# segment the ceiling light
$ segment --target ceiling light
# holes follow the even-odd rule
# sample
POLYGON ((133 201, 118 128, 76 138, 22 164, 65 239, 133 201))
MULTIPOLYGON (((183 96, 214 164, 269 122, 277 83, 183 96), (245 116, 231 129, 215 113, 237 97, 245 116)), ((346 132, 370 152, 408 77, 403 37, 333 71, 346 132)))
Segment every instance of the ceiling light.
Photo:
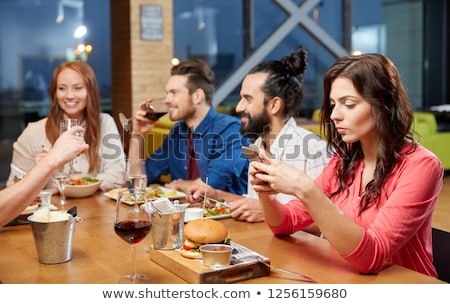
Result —
POLYGON ((77 28, 74 33, 73 36, 76 39, 81 38, 85 36, 87 32, 87 28, 83 25, 82 25, 78 27, 77 28))

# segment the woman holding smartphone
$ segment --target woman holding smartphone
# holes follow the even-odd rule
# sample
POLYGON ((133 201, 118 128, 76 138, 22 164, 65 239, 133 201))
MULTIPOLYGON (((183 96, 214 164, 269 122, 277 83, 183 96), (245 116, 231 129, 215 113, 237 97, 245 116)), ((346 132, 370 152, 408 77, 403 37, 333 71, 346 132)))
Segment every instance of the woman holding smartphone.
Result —
POLYGON ((251 184, 258 193, 267 224, 276 235, 289 235, 311 224, 315 223, 334 248, 350 263, 363 273, 377 273, 390 264, 398 264, 433 277, 437 276, 433 263, 431 225, 434 208, 443 183, 443 168, 439 159, 432 153, 414 141, 412 128, 413 112, 406 91, 395 66, 388 58, 379 54, 364 54, 358 56, 348 55, 337 60, 324 77, 324 95, 321 122, 328 143, 335 151, 333 157, 317 179, 313 180, 303 172, 283 162, 260 155, 264 162, 252 162, 249 171, 251 184), (286 206, 278 202, 272 194, 279 192, 296 196, 286 206))

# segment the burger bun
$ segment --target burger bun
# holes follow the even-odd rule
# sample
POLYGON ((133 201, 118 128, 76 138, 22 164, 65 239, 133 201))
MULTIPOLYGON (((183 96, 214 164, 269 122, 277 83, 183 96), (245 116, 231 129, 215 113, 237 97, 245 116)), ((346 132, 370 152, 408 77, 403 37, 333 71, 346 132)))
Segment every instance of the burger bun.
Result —
POLYGON ((183 257, 193 259, 201 259, 202 255, 198 248, 200 247, 200 245, 211 243, 221 243, 225 241, 228 236, 228 231, 225 225, 217 220, 203 218, 190 221, 185 224, 183 231, 184 237, 185 239, 181 248, 180 253, 183 257))
POLYGON ((224 241, 228 236, 228 231, 225 225, 219 221, 211 219, 202 218, 202 219, 193 220, 185 224, 183 232, 185 237, 195 242, 202 244, 215 243, 219 243, 224 241))
POLYGON ((190 250, 186 250, 182 248, 180 250, 181 257, 182 256, 186 258, 195 259, 201 259, 202 257, 202 256, 201 252, 197 251, 190 250))

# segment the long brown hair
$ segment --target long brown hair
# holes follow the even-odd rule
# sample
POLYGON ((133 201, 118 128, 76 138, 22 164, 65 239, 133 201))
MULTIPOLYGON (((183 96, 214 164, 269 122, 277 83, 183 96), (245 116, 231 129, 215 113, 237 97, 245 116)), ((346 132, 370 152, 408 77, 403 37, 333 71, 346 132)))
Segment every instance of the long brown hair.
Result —
POLYGON ((371 104, 373 117, 376 122, 376 129, 380 139, 376 166, 373 180, 368 183, 364 189, 365 194, 360 203, 359 214, 373 204, 378 204, 381 192, 388 177, 393 171, 401 156, 400 151, 408 140, 414 143, 412 129, 413 111, 409 101, 405 87, 395 66, 387 57, 379 54, 364 54, 362 55, 349 55, 338 59, 330 68, 325 75, 323 83, 324 92, 321 122, 321 127, 324 131, 325 138, 328 143, 340 156, 340 165, 337 175, 339 183, 338 189, 330 195, 330 197, 342 191, 346 191, 354 181, 355 167, 364 157, 360 142, 349 144, 343 142, 330 117, 332 110, 329 97, 333 81, 340 76, 351 80, 358 93, 371 104))
POLYGON ((59 65, 55 68, 50 86, 49 93, 51 100, 51 109, 46 124, 46 134, 49 141, 53 144, 59 136, 59 123, 64 117, 64 113, 59 105, 56 97, 57 85, 57 79, 60 73, 65 69, 70 69, 78 73, 82 78, 87 91, 87 98, 86 107, 83 114, 85 127, 87 131, 84 134, 84 139, 89 145, 88 155, 89 163, 89 172, 98 169, 100 164, 99 147, 101 138, 100 137, 100 95, 95 75, 93 70, 88 63, 78 61, 74 61, 72 62, 65 62, 59 65))

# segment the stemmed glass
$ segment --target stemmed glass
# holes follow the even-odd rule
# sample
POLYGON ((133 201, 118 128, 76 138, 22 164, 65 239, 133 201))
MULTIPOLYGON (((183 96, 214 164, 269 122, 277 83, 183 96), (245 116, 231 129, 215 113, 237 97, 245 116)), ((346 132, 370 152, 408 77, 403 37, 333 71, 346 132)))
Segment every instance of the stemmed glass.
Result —
POLYGON ((119 120, 122 126, 124 132, 129 132, 131 131, 131 127, 130 122, 131 122, 133 118, 132 117, 128 118, 123 113, 119 113, 119 120))
POLYGON ((138 189, 127 189, 119 192, 116 203, 114 226, 115 233, 125 241, 131 245, 132 253, 133 273, 125 276, 118 283, 143 283, 148 282, 149 278, 143 274, 139 274, 136 272, 135 249, 135 245, 142 241, 147 236, 150 231, 152 226, 149 214, 144 209, 140 208, 140 204, 146 204, 146 192, 138 189))
MULTIPOLYGON (((151 98, 150 101, 145 104, 144 109, 147 112, 145 116, 147 118, 150 120, 155 121, 157 120, 169 112, 170 106, 165 102, 166 98, 165 96, 163 97, 151 98)), ((131 132, 131 126, 130 122, 134 119, 132 117, 127 118, 124 113, 119 113, 118 116, 124 132, 131 132)))
MULTIPOLYGON (((78 126, 80 125, 78 119, 65 119, 60 121, 60 135, 61 135, 66 131, 73 127, 78 126)), ((80 171, 76 171, 74 167, 73 166, 73 161, 72 159, 69 163, 69 174, 72 174, 81 173, 80 171)))
POLYGON ((128 159, 126 165, 126 185, 128 189, 133 189, 146 190, 147 186, 147 179, 145 163, 145 159, 128 159))
POLYGON ((169 106, 165 101, 166 97, 160 97, 156 98, 152 98, 146 105, 146 110, 147 112, 145 116, 147 118, 150 120, 155 121, 157 120, 169 112, 169 106))
POLYGON ((58 189, 60 195, 59 204, 61 205, 65 205, 69 202, 66 201, 65 192, 66 185, 69 184, 70 180, 70 175, 68 166, 67 164, 58 170, 56 175, 55 176, 55 182, 58 189))

